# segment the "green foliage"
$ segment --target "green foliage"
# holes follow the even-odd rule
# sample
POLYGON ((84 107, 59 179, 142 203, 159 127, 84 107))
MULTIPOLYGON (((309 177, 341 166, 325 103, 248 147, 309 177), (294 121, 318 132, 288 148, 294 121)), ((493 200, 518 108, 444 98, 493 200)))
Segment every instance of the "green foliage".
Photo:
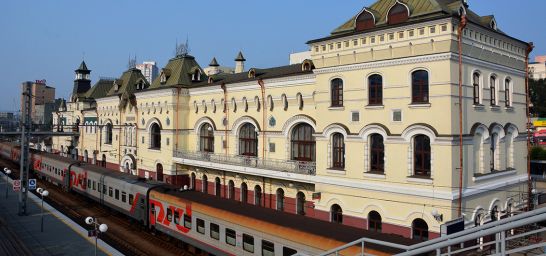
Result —
POLYGON ((533 116, 542 117, 546 117, 546 81, 545 79, 541 79, 537 81, 531 79, 529 82, 530 99, 532 104, 533 104, 532 113, 533 116))
POLYGON ((546 160, 546 149, 543 148, 539 146, 536 146, 532 148, 530 153, 531 159, 532 160, 546 160))

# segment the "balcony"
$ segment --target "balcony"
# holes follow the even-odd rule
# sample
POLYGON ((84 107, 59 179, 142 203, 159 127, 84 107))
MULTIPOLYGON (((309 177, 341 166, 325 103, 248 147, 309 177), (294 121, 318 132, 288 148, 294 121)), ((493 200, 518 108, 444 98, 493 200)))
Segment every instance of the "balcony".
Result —
POLYGON ((235 155, 217 154, 208 152, 192 151, 174 151, 174 157, 176 158, 200 161, 219 164, 253 168, 258 169, 276 171, 285 173, 316 176, 316 162, 309 162, 289 160, 270 159, 266 159, 254 157, 235 155))

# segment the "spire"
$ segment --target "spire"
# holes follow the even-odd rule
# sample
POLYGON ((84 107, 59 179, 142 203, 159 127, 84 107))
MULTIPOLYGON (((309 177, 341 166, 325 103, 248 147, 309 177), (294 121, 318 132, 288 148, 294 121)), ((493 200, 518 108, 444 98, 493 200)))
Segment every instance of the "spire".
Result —
POLYGON ((78 69, 79 70, 83 71, 87 71, 88 69, 86 65, 85 61, 82 60, 82 61, 78 69))
POLYGON ((218 67, 219 65, 215 57, 211 60, 211 61, 209 65, 211 67, 218 67))
POLYGON ((241 51, 240 50, 235 60, 236 61, 246 61, 246 60, 243 55, 241 51))

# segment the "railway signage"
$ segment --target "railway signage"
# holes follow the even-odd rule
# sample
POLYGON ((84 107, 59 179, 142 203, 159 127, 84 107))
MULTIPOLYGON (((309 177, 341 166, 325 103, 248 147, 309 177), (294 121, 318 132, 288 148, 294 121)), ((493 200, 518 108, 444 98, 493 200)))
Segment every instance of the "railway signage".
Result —
POLYGON ((17 192, 20 191, 21 187, 21 183, 20 180, 14 180, 13 183, 13 191, 17 192))
POLYGON ((29 179, 28 182, 28 189, 31 190, 35 190, 36 188, 36 179, 29 179))
POLYGON ((453 234, 464 230, 464 219, 462 216, 461 218, 455 219, 451 221, 446 222, 445 224, 441 225, 441 235, 443 236, 453 234))
POLYGON ((88 230, 88 237, 96 237, 98 235, 97 232, 98 234, 97 230, 88 230))

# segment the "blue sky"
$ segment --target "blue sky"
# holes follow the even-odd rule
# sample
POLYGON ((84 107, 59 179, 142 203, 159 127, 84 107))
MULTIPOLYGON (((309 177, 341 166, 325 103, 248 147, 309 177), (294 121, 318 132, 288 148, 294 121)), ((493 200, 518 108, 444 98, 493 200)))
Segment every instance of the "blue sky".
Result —
MULTIPOLYGON (((221 65, 233 66, 237 51, 242 50, 247 60, 246 67, 269 67, 287 64, 289 52, 307 50, 306 41, 324 36, 355 14, 363 7, 372 4, 372 0, 305 1, 285 0, 270 1, 240 0, 229 1, 221 0, 182 1, 178 0, 147 1, 135 0, 95 0, 91 1, 65 0, 46 1, 40 0, 7 0, 2 3, 0 14, 0 110, 14 110, 19 108, 20 83, 29 80, 46 79, 49 85, 57 88, 57 97, 68 97, 73 83, 74 71, 84 57, 92 73, 93 84, 100 76, 119 77, 126 68, 129 56, 137 56, 138 62, 155 59, 162 68, 173 54, 176 41, 181 42, 189 38, 191 52, 202 66, 206 66, 213 57, 217 58, 221 65)), ((536 47, 533 55, 546 54, 546 35, 542 33, 546 19, 542 12, 546 9, 546 0, 469 0, 470 8, 481 15, 494 14, 501 29, 513 36, 525 41, 533 41, 536 47)))

